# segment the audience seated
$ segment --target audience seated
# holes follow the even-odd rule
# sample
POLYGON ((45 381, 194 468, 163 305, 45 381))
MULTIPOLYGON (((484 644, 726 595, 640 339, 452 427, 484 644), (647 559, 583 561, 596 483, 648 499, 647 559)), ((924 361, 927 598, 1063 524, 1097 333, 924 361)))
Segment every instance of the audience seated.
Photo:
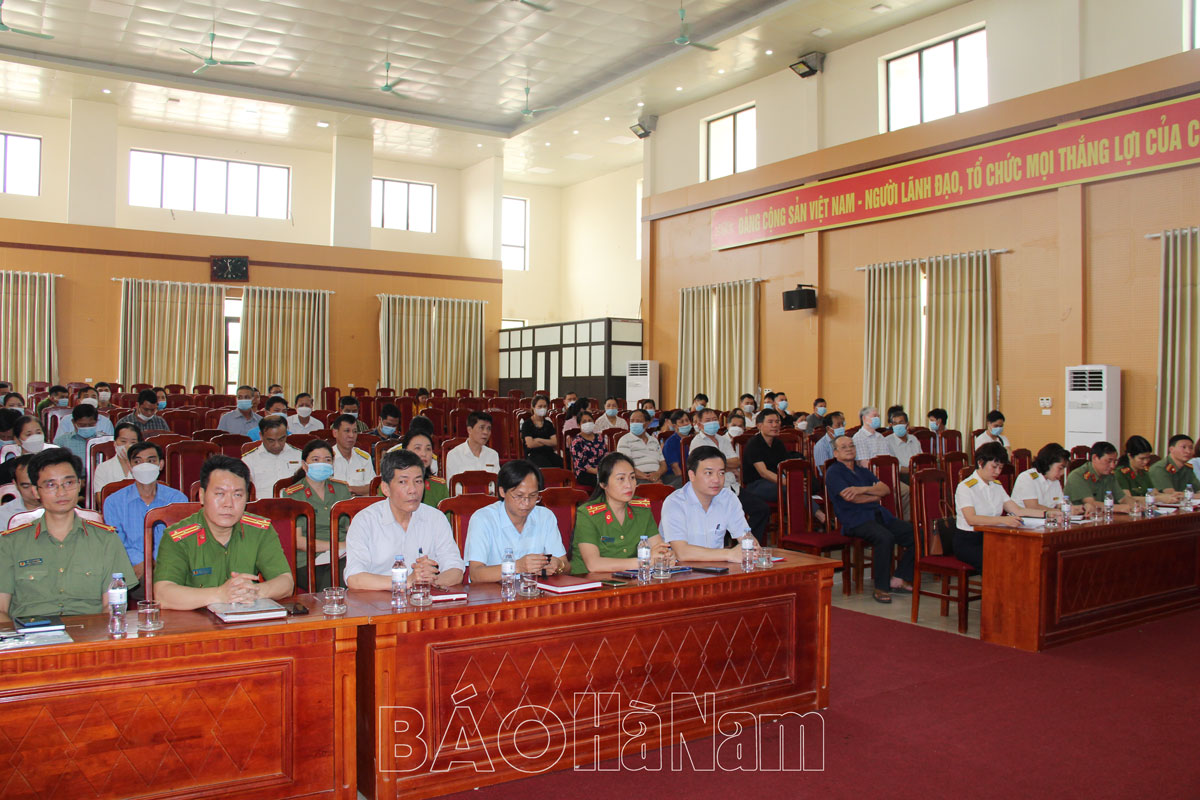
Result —
POLYGON ((97 435, 97 412, 94 406, 86 404, 76 405, 72 410, 71 417, 73 428, 66 432, 59 432, 54 441, 55 446, 68 449, 80 459, 86 465, 88 441, 97 435))
POLYGON ((400 437, 399 429, 401 416, 399 408, 394 404, 389 402, 382 405, 378 413, 378 422, 377 427, 366 432, 370 435, 376 436, 384 440, 394 440, 399 441, 400 437))
POLYGON ((605 400, 604 407, 604 414, 596 422, 598 432, 602 431, 615 427, 624 430, 630 430, 629 426, 626 421, 618 416, 619 409, 617 401, 615 397, 609 397, 605 400))
MULTIPOLYGON (((661 450, 662 457, 668 468, 661 479, 663 483, 676 487, 681 486, 683 476, 681 463, 682 457, 682 437, 691 435, 695 429, 691 417, 685 410, 675 410, 668 416, 675 431, 663 442, 661 450)), ((697 395, 705 399, 693 404, 701 411, 706 410, 706 395, 697 395)))
MULTIPOLYGON (((261 419, 258 425, 261 444, 242 454, 242 460, 250 470, 257 498, 271 498, 275 483, 293 475, 301 468, 302 452, 286 442, 287 430, 286 418, 281 414, 272 414, 261 419)), ((268 399, 268 406, 281 398, 273 397, 268 399)))
MULTIPOLYGON (((174 503, 188 503, 188 497, 178 490, 159 482, 165 459, 163 449, 153 442, 136 442, 127 449, 133 483, 111 494, 104 502, 102 510, 105 521, 116 529, 137 577, 140 581, 144 574, 144 521, 148 511, 174 503)), ((156 557, 163 533, 161 529, 155 531, 154 542, 155 553, 151 557, 156 557)))
MULTIPOLYGON (((721 450, 708 444, 691 448, 687 462, 688 482, 665 499, 662 506, 660 528, 663 541, 670 545, 676 558, 682 561, 710 561, 741 562, 741 539, 753 534, 738 498, 725 485, 726 459, 721 450)), ((715 416, 715 412, 705 408, 705 413, 715 416)))
MULTIPOLYGON (((562 430, 564 434, 571 431, 578 430, 581 424, 579 418, 580 414, 587 410, 590 415, 589 405, 590 399, 585 397, 577 399, 565 406, 565 419, 562 426, 562 430)), ((592 415, 593 424, 595 424, 595 417, 592 415)))
POLYGON ((26 454, 14 458, 9 463, 14 474, 14 483, 18 496, 0 506, 0 531, 8 529, 10 520, 17 514, 41 508, 41 503, 36 490, 29 476, 28 465, 34 456, 26 454))
POLYGON ((129 448, 138 443, 144 441, 142 433, 136 426, 128 423, 121 423, 116 426, 114 441, 115 456, 104 461, 97 466, 92 477, 92 489, 94 494, 98 495, 107 485, 126 479, 132 478, 131 467, 128 455, 129 448))
POLYGON ((558 440, 554 425, 548 419, 550 407, 548 398, 539 394, 533 399, 532 406, 533 415, 523 420, 521 425, 520 434, 527 460, 542 468, 562 468, 563 462, 557 452, 558 440))
POLYGON ((219 430, 228 433, 246 436, 253 439, 252 432, 257 432, 259 423, 263 418, 254 411, 255 405, 255 390, 247 384, 237 387, 236 396, 236 409, 227 412, 221 416, 217 426, 219 430))
POLYGON ((1060 509, 1063 495, 1062 481, 1070 461, 1070 452, 1057 443, 1052 443, 1041 448, 1034 460, 1032 469, 1023 472, 1016 477, 1012 493, 1012 499, 1030 509, 1046 511, 1060 509))
POLYGON ((580 433, 570 440, 571 463, 575 474, 575 483, 582 487, 591 488, 596 487, 596 476, 599 463, 607 453, 604 440, 596 431, 595 417, 590 410, 580 410, 578 417, 578 426, 580 433))
POLYGON ((339 415, 344 416, 351 416, 355 421, 355 425, 357 433, 366 433, 368 429, 367 425, 359 418, 360 407, 356 398, 352 396, 345 396, 340 398, 339 403, 339 415))
POLYGON ((1115 475, 1120 486, 1133 497, 1144 497, 1148 494, 1155 496, 1160 493, 1154 489, 1149 472, 1150 463, 1153 455, 1153 449, 1149 441, 1142 436, 1134 435, 1127 439, 1124 453, 1118 461, 1115 475))
MULTIPOLYGON (((97 389, 86 385, 77 392, 78 405, 88 405, 97 410, 96 435, 103 436, 114 436, 114 425, 108 417, 98 412, 102 409, 97 389)), ((73 418, 64 418, 59 422, 58 435, 74 430, 74 423, 73 418)), ((111 408, 111 402, 106 407, 111 408)))
POLYGON ((997 410, 993 410, 987 413, 985 430, 977 436, 973 444, 976 450, 986 443, 999 442, 1011 457, 1011 446, 1009 440, 1003 434, 1005 419, 1003 414, 997 410))
POLYGON ((370 484, 376 475, 370 454, 355 446, 358 435, 356 418, 345 413, 333 420, 331 427, 335 444, 334 451, 334 477, 348 485, 352 493, 359 496, 368 494, 370 484))
POLYGON ((899 463, 900 482, 899 490, 901 502, 901 516, 907 519, 911 518, 909 485, 910 481, 909 464, 912 457, 923 452, 919 439, 908 433, 908 416, 902 407, 893 407, 889 412, 889 422, 892 432, 891 436, 884 437, 889 453, 896 458, 899 463))
POLYGON ((837 438, 845 435, 846 431, 844 424, 845 418, 843 412, 835 411, 823 418, 825 433, 821 440, 814 444, 813 451, 813 464, 818 474, 823 474, 825 463, 834 457, 833 445, 837 438))
POLYGON ((742 465, 728 434, 719 434, 720 424, 717 411, 711 408, 706 408, 696 414, 697 424, 690 445, 688 462, 691 461, 691 452, 698 448, 707 447, 714 447, 724 456, 725 470, 724 487, 729 488, 734 495, 741 491, 737 476, 742 465))
POLYGON ((445 479, 435 475, 437 464, 434 454, 433 435, 419 426, 413 426, 408 432, 399 446, 391 448, 388 452, 400 449, 408 450, 417 454, 422 461, 424 480, 424 491, 422 502, 437 509, 440 502, 449 496, 447 483, 445 479))
POLYGON ((569 566, 555 514, 549 509, 538 504, 544 485, 543 477, 535 464, 528 460, 518 459, 507 463, 499 471, 497 482, 500 500, 475 512, 471 517, 464 548, 464 559, 469 566, 471 583, 499 582, 506 549, 511 551, 516 563, 516 574, 539 573, 557 575, 567 570, 569 566))
POLYGON ((131 423, 140 429, 143 433, 156 431, 161 432, 170 432, 170 428, 167 422, 157 414, 158 407, 156 394, 151 388, 139 392, 137 396, 137 406, 133 412, 121 418, 118 423, 131 423))
POLYGON ((324 427, 320 420, 312 416, 314 402, 311 394, 304 392, 297 395, 294 402, 296 413, 287 418, 289 434, 312 433, 323 429, 324 427))
POLYGON ((739 406, 744 416, 747 428, 753 428, 757 425, 758 404, 753 394, 745 393, 739 399, 739 406))
POLYGON ((649 499, 633 497, 638 481, 633 460, 622 452, 607 454, 602 460, 597 471, 597 488, 589 500, 578 507, 572 546, 571 571, 577 575, 593 572, 610 572, 638 568, 636 553, 642 535, 647 537, 652 549, 652 559, 667 559, 670 563, 674 562, 673 552, 658 533, 649 499))
POLYGON ((824 398, 819 397, 814 400, 812 405, 813 411, 801 421, 797 422, 796 428, 810 433, 816 430, 816 428, 824 425, 824 419, 827 413, 826 402, 824 398))
POLYGON ((635 467, 635 478, 638 484, 658 482, 667 472, 667 465, 664 459, 661 446, 657 438, 649 434, 645 428, 649 421, 646 411, 638 409, 632 412, 630 416, 629 433, 621 437, 617 443, 617 451, 628 457, 635 467))
POLYGON ((54 407, 67 408, 69 404, 69 393, 66 387, 59 385, 54 385, 49 387, 48 392, 48 396, 39 402, 35 408, 35 412, 40 418, 43 411, 49 407, 54 407))
POLYGON ((1194 443, 1191 437, 1184 434, 1176 434, 1169 438, 1166 457, 1153 464, 1149 470, 1150 481, 1155 489, 1163 493, 1168 493, 1173 496, 1182 496, 1182 492, 1190 485, 1194 491, 1200 491, 1200 485, 1190 464, 1194 454, 1194 443))
POLYGON ((446 454, 445 476, 447 484, 460 472, 484 470, 498 474, 500 467, 500 459, 497 451, 487 446, 492 430, 492 416, 486 412, 472 411, 467 418, 467 441, 455 447, 446 454))
POLYGON ((860 410, 860 419, 861 427, 853 436, 856 454, 856 460, 859 466, 866 468, 872 458, 881 455, 891 455, 884 436, 878 431, 882 426, 882 420, 876 407, 865 407, 860 410))
POLYGON ((943 438, 943 435, 948 428, 948 414, 946 410, 941 408, 935 408, 927 413, 927 425, 930 431, 935 434, 933 450, 933 454, 938 455, 943 455, 946 451, 943 438))
MULTIPOLYGON (((286 436, 287 415, 286 417, 287 405, 285 398, 273 395, 269 395, 265 400, 263 413, 261 415, 264 420, 272 417, 277 417, 283 424, 286 436)), ((261 419, 260 425, 255 427, 248 436, 253 441, 261 441, 261 419)))
POLYGON ((753 533, 760 544, 765 542, 766 529, 770 519, 770 504, 778 502, 778 464, 790 455, 783 443, 778 437, 781 425, 781 415, 772 408, 764 408, 757 417, 757 432, 744 448, 745 465, 743 471, 745 478, 739 497, 753 533))
MULTIPOLYGON (((308 558, 306 530, 296 530, 296 561, 297 583, 303 591, 321 591, 332 584, 329 550, 331 538, 330 511, 333 504, 352 497, 349 487, 344 481, 333 478, 334 446, 321 439, 314 439, 305 445, 301 453, 301 465, 292 475, 294 483, 282 492, 281 496, 306 503, 313 508, 315 517, 315 587, 309 590, 307 571, 308 558)), ((344 542, 349 523, 344 517, 339 523, 339 542, 344 542)), ((340 548, 340 559, 345 559, 345 548, 340 548)), ((259 493, 259 497, 270 496, 259 493)))
POLYGON ((15 392, 10 392, 4 395, 3 402, 3 406, 6 408, 19 410, 23 412, 25 405, 24 397, 20 394, 15 392))
POLYGON ((1114 474, 1118 460, 1116 447, 1109 442, 1101 441, 1095 443, 1091 449, 1089 463, 1079 467, 1068 475, 1064 490, 1073 505, 1083 505, 1088 509, 1103 508, 1106 493, 1112 491, 1114 503, 1114 511, 1128 513, 1133 507, 1132 497, 1123 489, 1114 474))

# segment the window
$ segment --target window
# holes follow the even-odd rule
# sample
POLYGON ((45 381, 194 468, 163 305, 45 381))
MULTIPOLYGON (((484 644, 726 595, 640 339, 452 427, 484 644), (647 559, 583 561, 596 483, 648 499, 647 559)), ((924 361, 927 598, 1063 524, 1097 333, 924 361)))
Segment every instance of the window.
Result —
POLYGON ((373 178, 371 188, 372 193, 371 220, 372 227, 430 233, 434 232, 434 184, 429 184, 378 178, 373 178))
POLYGON ((4 193, 37 196, 40 192, 40 170, 41 142, 40 138, 8 134, 0 134, 0 192, 4 193))
POLYGON ((129 205, 287 220, 290 212, 290 169, 285 167, 138 150, 130 150, 129 205))
POLYGON ((988 105, 986 30, 981 29, 887 60, 888 130, 895 130, 945 117, 988 105))
POLYGON ((529 200, 525 199, 505 196, 502 200, 502 239, 501 243, 502 265, 504 269, 523 270, 528 269, 529 200))
POLYGON ((225 302, 226 363, 227 363, 226 394, 236 394, 236 388, 239 384, 240 352, 240 334, 243 298, 226 297, 225 302))
POLYGON ((508 329, 521 328, 527 326, 527 320, 521 319, 502 318, 501 323, 501 330, 508 329))
POLYGON ((707 179, 711 180, 756 168, 756 107, 750 107, 712 119, 707 122, 707 179))

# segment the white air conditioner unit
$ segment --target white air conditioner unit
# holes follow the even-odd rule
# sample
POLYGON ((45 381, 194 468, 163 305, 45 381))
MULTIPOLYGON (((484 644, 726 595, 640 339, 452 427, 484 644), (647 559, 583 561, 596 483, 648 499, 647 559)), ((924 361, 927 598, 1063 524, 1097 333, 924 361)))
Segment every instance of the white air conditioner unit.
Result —
POLYGON ((1121 403, 1121 373, 1119 367, 1108 365, 1081 365, 1066 368, 1065 446, 1068 450, 1079 445, 1090 447, 1098 441, 1107 441, 1121 448, 1120 429, 1121 403))
POLYGON ((659 362, 647 360, 632 360, 627 362, 626 371, 626 378, 625 399, 629 408, 636 408, 638 401, 645 399, 653 399, 658 406, 662 405, 658 396, 659 389, 660 367, 659 362))

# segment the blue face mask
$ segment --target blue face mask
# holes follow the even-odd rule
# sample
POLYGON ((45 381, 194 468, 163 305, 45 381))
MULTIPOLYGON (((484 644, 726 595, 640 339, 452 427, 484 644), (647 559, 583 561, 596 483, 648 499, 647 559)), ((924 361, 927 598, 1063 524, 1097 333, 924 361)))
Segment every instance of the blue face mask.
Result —
POLYGON ((712 436, 718 433, 720 426, 719 421, 708 421, 703 424, 703 430, 706 435, 712 436))
POLYGON ((991 428, 991 435, 998 437, 1002 434, 1004 425, 996 425, 991 428))
POLYGON ((706 404, 702 402, 697 402, 694 407, 697 412, 706 408, 706 404))
POLYGON ((816 406, 815 413, 819 416, 825 416, 827 412, 825 406, 816 406))
POLYGON ((56 402, 59 407, 68 407, 68 398, 63 398, 59 398, 56 402))
POLYGON ((359 414, 356 410, 355 412, 344 411, 343 414, 350 416, 356 419, 358 418, 359 414))
POLYGON ((91 426, 87 427, 80 427, 76 428, 76 433, 81 437, 86 439, 91 438, 96 435, 97 430, 95 426, 91 426))
POLYGON ((840 437, 845 435, 845 426, 840 426, 842 427, 837 427, 833 429, 834 438, 840 437))
POLYGON ((903 424, 896 424, 892 426, 893 434, 900 437, 904 437, 907 432, 907 425, 903 424))
POLYGON ((163 400, 159 400, 156 404, 159 410, 165 410, 167 407, 167 401, 163 400))
POLYGON ((769 402, 764 402, 763 404, 763 408, 764 410, 773 408, 773 403, 769 402))
POLYGON ((611 418, 617 416, 618 410, 615 408, 606 408, 605 411, 606 415, 611 418))
POLYGON ((634 422, 630 424, 630 431, 633 435, 638 436, 643 435, 645 431, 645 427, 644 423, 640 422, 634 422))
POLYGON ((240 411, 249 411, 252 406, 252 399, 238 399, 236 402, 237 409, 240 411))
POLYGON ((785 400, 781 400, 777 401, 777 403, 779 410, 786 411, 788 406, 788 402, 785 398, 785 400))
POLYGON ((935 432, 939 431, 939 422, 936 420, 929 420, 929 427, 930 431, 935 432))
POLYGON ((307 466, 307 476, 312 480, 319 483, 329 480, 332 476, 334 471, 333 465, 329 463, 309 463, 307 466))
POLYGON ((396 431, 396 427, 392 426, 380 426, 380 430, 383 435, 389 437, 393 435, 396 431))
POLYGON ((881 426, 881 418, 875 417, 870 420, 870 427, 873 429, 879 429, 881 426))
POLYGON ((680 425, 677 430, 680 436, 685 436, 691 434, 693 427, 692 425, 680 425))

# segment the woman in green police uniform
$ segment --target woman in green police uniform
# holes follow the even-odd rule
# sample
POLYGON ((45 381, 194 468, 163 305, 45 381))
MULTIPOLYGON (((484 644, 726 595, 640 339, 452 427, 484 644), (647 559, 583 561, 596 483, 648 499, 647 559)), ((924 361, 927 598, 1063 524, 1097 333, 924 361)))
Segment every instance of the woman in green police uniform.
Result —
MULTIPOLYGON (((316 518, 315 533, 317 554, 330 550, 330 508, 336 502, 354 497, 345 482, 332 479, 334 454, 330 443, 317 438, 304 446, 302 453, 302 465, 294 477, 295 483, 282 492, 283 497, 302 501, 312 506, 316 518)), ((308 591, 306 540, 306 532, 298 531, 296 549, 297 582, 301 591, 308 591)), ((320 591, 331 586, 331 572, 329 563, 316 565, 315 572, 317 587, 312 591, 320 591)), ((339 542, 344 544, 348 525, 348 518, 344 517, 339 522, 339 542)), ((346 548, 340 546, 339 554, 344 557, 346 548)))
POLYGON ((1149 476, 1149 468, 1153 452, 1152 446, 1148 440, 1138 435, 1129 437, 1125 445, 1125 452, 1119 462, 1115 473, 1120 486, 1133 496, 1145 497, 1147 492, 1154 493, 1153 486, 1149 476))
POLYGON ((637 568, 636 549, 642 535, 648 536, 652 549, 652 558, 665 557, 673 561, 671 548, 660 537, 648 499, 633 497, 637 483, 634 464, 625 454, 614 452, 604 457, 597 467, 597 489, 590 499, 578 507, 572 546, 571 570, 574 575, 592 572, 609 572, 637 568))

